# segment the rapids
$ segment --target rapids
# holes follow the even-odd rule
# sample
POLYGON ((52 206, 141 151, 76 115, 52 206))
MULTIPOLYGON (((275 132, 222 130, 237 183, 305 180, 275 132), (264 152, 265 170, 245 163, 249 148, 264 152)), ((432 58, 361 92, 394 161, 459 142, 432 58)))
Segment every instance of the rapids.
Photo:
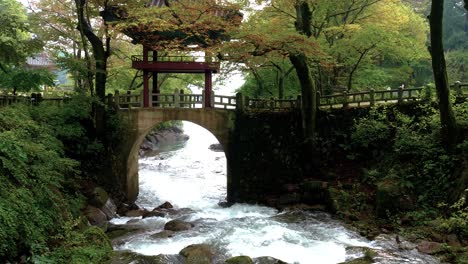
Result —
POLYGON ((140 192, 137 204, 150 210, 168 200, 176 208, 191 208, 179 214, 164 217, 138 218, 123 217, 112 220, 114 224, 130 224, 144 229, 144 232, 138 232, 113 245, 115 250, 130 250, 144 255, 177 254, 185 247, 192 244, 207 243, 217 250, 217 262, 223 263, 225 259, 233 256, 246 255, 252 257, 270 256, 286 262, 306 264, 315 263, 325 264, 337 263, 363 256, 361 247, 373 248, 378 252, 377 263, 438 263, 434 258, 418 253, 416 249, 402 250, 397 247, 392 237, 381 236, 375 241, 369 241, 355 232, 346 229, 343 224, 322 212, 297 211, 279 212, 275 209, 258 205, 236 204, 228 208, 222 208, 217 204, 226 197, 226 158, 223 152, 215 152, 208 149, 209 145, 217 143, 216 138, 204 129, 192 123, 184 122, 184 131, 191 137, 187 142, 155 156, 141 158, 139 162, 140 192), (194 223, 195 227, 189 231, 177 232, 172 238, 152 238, 151 235, 161 231, 165 223, 177 217, 194 223))

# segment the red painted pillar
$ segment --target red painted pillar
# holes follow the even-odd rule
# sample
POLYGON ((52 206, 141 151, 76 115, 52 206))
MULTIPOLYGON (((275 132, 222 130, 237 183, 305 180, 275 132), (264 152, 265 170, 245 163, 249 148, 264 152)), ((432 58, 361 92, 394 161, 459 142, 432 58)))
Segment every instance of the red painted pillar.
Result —
POLYGON ((148 62, 148 57, 149 49, 145 46, 143 46, 143 60, 144 62, 148 62))
POLYGON ((148 71, 144 70, 143 73, 143 106, 145 107, 149 107, 150 103, 150 99, 149 82, 149 75, 148 71))
MULTIPOLYGON (((158 74, 157 72, 153 72, 152 91, 152 93, 160 93, 159 87, 158 86, 158 74)), ((154 63, 158 62, 157 61, 158 52, 154 50, 152 56, 152 62, 154 63)))
POLYGON ((207 70, 206 72, 205 70, 205 97, 204 107, 206 108, 210 108, 212 107, 211 102, 212 81, 212 72, 211 70, 207 70))
MULTIPOLYGON (((150 98, 149 85, 149 72, 145 70, 143 72, 143 106, 145 107, 149 107, 150 98)), ((147 47, 143 46, 143 61, 146 63, 148 63, 148 51, 149 51, 147 47)))

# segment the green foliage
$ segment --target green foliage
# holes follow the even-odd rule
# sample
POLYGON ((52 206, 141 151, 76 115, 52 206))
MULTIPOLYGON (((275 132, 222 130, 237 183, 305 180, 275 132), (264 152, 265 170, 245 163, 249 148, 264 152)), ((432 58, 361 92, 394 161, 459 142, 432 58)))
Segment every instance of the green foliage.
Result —
MULTIPOLYGON (((439 139, 440 130, 437 111, 429 106, 423 106, 412 110, 412 115, 404 114, 393 108, 372 109, 368 116, 357 120, 350 137, 350 143, 342 145, 348 152, 348 157, 364 160, 371 160, 372 167, 366 170, 364 180, 372 185, 384 179, 391 179, 403 188, 409 189, 417 196, 418 200, 426 202, 443 200, 448 198, 445 193, 453 187, 453 174, 455 167, 460 161, 460 157, 456 154, 451 154, 445 151, 439 139)), ((463 152, 462 144, 459 148, 459 152, 463 152)), ((466 112, 465 107, 461 107, 462 111, 466 112)))
POLYGON ((12 68, 6 73, 0 71, 0 90, 4 90, 15 93, 19 92, 40 91, 41 86, 54 86, 54 75, 46 69, 32 69, 16 68, 12 68))
POLYGON ((83 205, 83 198, 78 192, 83 175, 80 176, 79 163, 69 157, 73 156, 82 159, 81 170, 99 162, 99 156, 103 149, 101 144, 89 136, 93 128, 90 114, 93 100, 85 97, 77 97, 61 107, 45 104, 31 108, 20 104, 0 109, 0 177, 0 227, 0 259, 14 263, 21 256, 30 257, 30 260, 42 263, 101 263, 111 253, 111 246, 102 231, 93 228, 82 230, 78 216, 83 205))
POLYGON ((108 260, 109 257, 112 252, 112 247, 108 238, 100 228, 96 227, 89 227, 82 231, 77 228, 79 221, 67 222, 64 226, 60 236, 55 237, 65 242, 53 251, 40 256, 33 257, 33 261, 37 263, 68 263, 72 264, 91 263, 102 263, 108 260))
POLYGON ((47 249, 50 238, 56 231, 56 227, 62 224, 64 220, 70 217, 67 207, 66 200, 60 191, 66 175, 74 175, 77 162, 63 157, 62 143, 54 137, 48 127, 41 126, 30 116, 26 107, 18 105, 18 106, 0 109, 0 174, 2 178, 0 185, 0 236, 1 243, 0 250, 0 258, 10 260, 19 255, 39 254, 47 249))
POLYGON ((466 189, 463 196, 456 202, 452 205, 451 205, 449 209, 452 212, 448 218, 439 218, 440 222, 441 222, 439 228, 444 231, 448 233, 453 233, 457 235, 462 238, 468 238, 468 203, 466 200, 468 196, 468 189, 466 189))
POLYGON ((387 123, 387 109, 385 108, 379 109, 375 108, 370 111, 369 115, 358 120, 355 125, 351 137, 351 142, 350 146, 344 144, 343 147, 348 147, 356 150, 355 153, 366 153, 369 155, 376 155, 385 150, 393 132, 394 128, 387 123))

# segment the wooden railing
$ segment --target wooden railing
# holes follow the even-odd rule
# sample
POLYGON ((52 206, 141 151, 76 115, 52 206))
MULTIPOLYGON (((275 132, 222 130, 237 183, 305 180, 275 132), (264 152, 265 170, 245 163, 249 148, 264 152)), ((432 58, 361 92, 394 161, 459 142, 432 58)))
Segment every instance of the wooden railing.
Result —
POLYGON ((372 89, 370 91, 366 91, 350 93, 345 92, 341 94, 338 94, 321 96, 317 93, 317 104, 321 107, 326 108, 355 107, 368 106, 372 106, 376 104, 387 103, 403 103, 403 102, 420 100, 422 96, 421 97, 421 92, 423 88, 411 88, 407 89, 399 88, 398 89, 384 90, 376 91, 372 89))
MULTIPOLYGON (((405 89, 399 88, 390 90, 374 90, 350 93, 344 93, 320 96, 319 92, 316 97, 318 107, 325 109, 372 106, 377 104, 388 103, 402 103, 410 101, 417 101, 423 98, 422 88, 411 88, 405 89)), ((301 98, 278 99, 272 98, 250 98, 239 93, 235 96, 217 95, 212 91, 210 104, 211 108, 224 109, 253 110, 278 111, 293 109, 301 108, 301 98)), ((151 106, 157 108, 204 108, 204 94, 186 94, 181 90, 175 90, 174 93, 151 94, 151 106)), ((43 102, 50 102, 54 104, 60 105, 70 99, 67 97, 43 97, 41 93, 11 95, 11 94, 0 94, 0 106, 5 106, 17 103, 23 103, 33 105, 43 102)), ((129 91, 121 95, 117 90, 114 94, 109 94, 107 98, 109 105, 113 105, 120 109, 141 108, 143 104, 143 94, 129 91)), ((468 94, 468 83, 460 83, 458 82, 450 86, 454 92, 455 96, 464 100, 468 94)))
MULTIPOLYGON (((206 62, 211 63, 218 62, 217 58, 215 57, 199 56, 188 56, 181 55, 177 56, 158 56, 154 62, 152 57, 148 57, 148 59, 147 63, 166 62, 206 62)), ((130 59, 134 62, 144 62, 144 56, 142 55, 132 55, 130 59)))
POLYGON ((17 95, 5 94, 0 94, 0 107, 6 106, 18 103, 21 103, 31 105, 36 105, 42 102, 45 102, 57 105, 61 105, 70 99, 69 98, 68 96, 60 96, 62 97, 55 96, 51 96, 43 97, 42 94, 38 93, 33 93, 31 94, 21 94, 17 95))

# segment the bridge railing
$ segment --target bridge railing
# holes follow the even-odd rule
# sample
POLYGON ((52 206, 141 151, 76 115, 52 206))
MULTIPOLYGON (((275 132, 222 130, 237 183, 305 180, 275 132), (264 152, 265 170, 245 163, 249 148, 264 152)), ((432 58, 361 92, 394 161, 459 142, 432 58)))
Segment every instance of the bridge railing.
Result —
POLYGON ((402 88, 386 90, 377 91, 373 89, 366 91, 357 92, 349 93, 345 92, 340 94, 328 95, 320 96, 319 92, 317 95, 317 103, 319 107, 330 108, 351 107, 372 106, 376 104, 392 102, 393 103, 401 103, 409 101, 416 101, 422 99, 422 87, 420 88, 412 88, 404 89, 402 88))
POLYGON ((287 109, 299 108, 300 106, 300 101, 301 100, 289 98, 291 99, 281 99, 271 98, 267 99, 261 98, 252 98, 246 97, 245 100, 245 107, 248 109, 262 109, 274 111, 276 110, 287 109))
MULTIPOLYGON (((350 93, 345 92, 340 94, 327 95, 321 96, 318 92, 317 97, 317 105, 321 108, 331 108, 370 106, 381 103, 400 103, 421 100, 423 96, 422 88, 409 88, 407 89, 399 88, 388 90, 373 90, 350 93)), ((212 91, 210 104, 211 108, 226 109, 265 110, 273 111, 297 108, 301 108, 301 100, 299 96, 297 99, 251 98, 239 94, 234 96, 217 95, 212 91)), ((151 97, 152 107, 171 108, 204 108, 205 94, 186 94, 181 90, 175 90, 173 94, 168 93, 152 94, 151 97)), ((0 93, 0 106, 5 106, 17 103, 22 103, 34 105, 40 102, 48 102, 53 104, 60 105, 68 100, 70 97, 62 96, 44 96, 40 93, 24 94, 15 95, 4 93, 0 93)), ((143 107, 143 94, 128 92, 121 94, 117 90, 114 95, 109 94, 108 99, 108 104, 113 104, 122 109, 135 108, 143 107)), ((468 95, 468 83, 462 83, 458 82, 450 86, 457 97, 464 98, 468 95)))
POLYGON ((40 93, 34 93, 30 94, 22 93, 17 95, 7 94, 0 94, 0 107, 6 106, 18 103, 21 103, 31 105, 37 105, 38 103, 45 102, 56 105, 61 105, 70 99, 68 96, 44 96, 40 93))

